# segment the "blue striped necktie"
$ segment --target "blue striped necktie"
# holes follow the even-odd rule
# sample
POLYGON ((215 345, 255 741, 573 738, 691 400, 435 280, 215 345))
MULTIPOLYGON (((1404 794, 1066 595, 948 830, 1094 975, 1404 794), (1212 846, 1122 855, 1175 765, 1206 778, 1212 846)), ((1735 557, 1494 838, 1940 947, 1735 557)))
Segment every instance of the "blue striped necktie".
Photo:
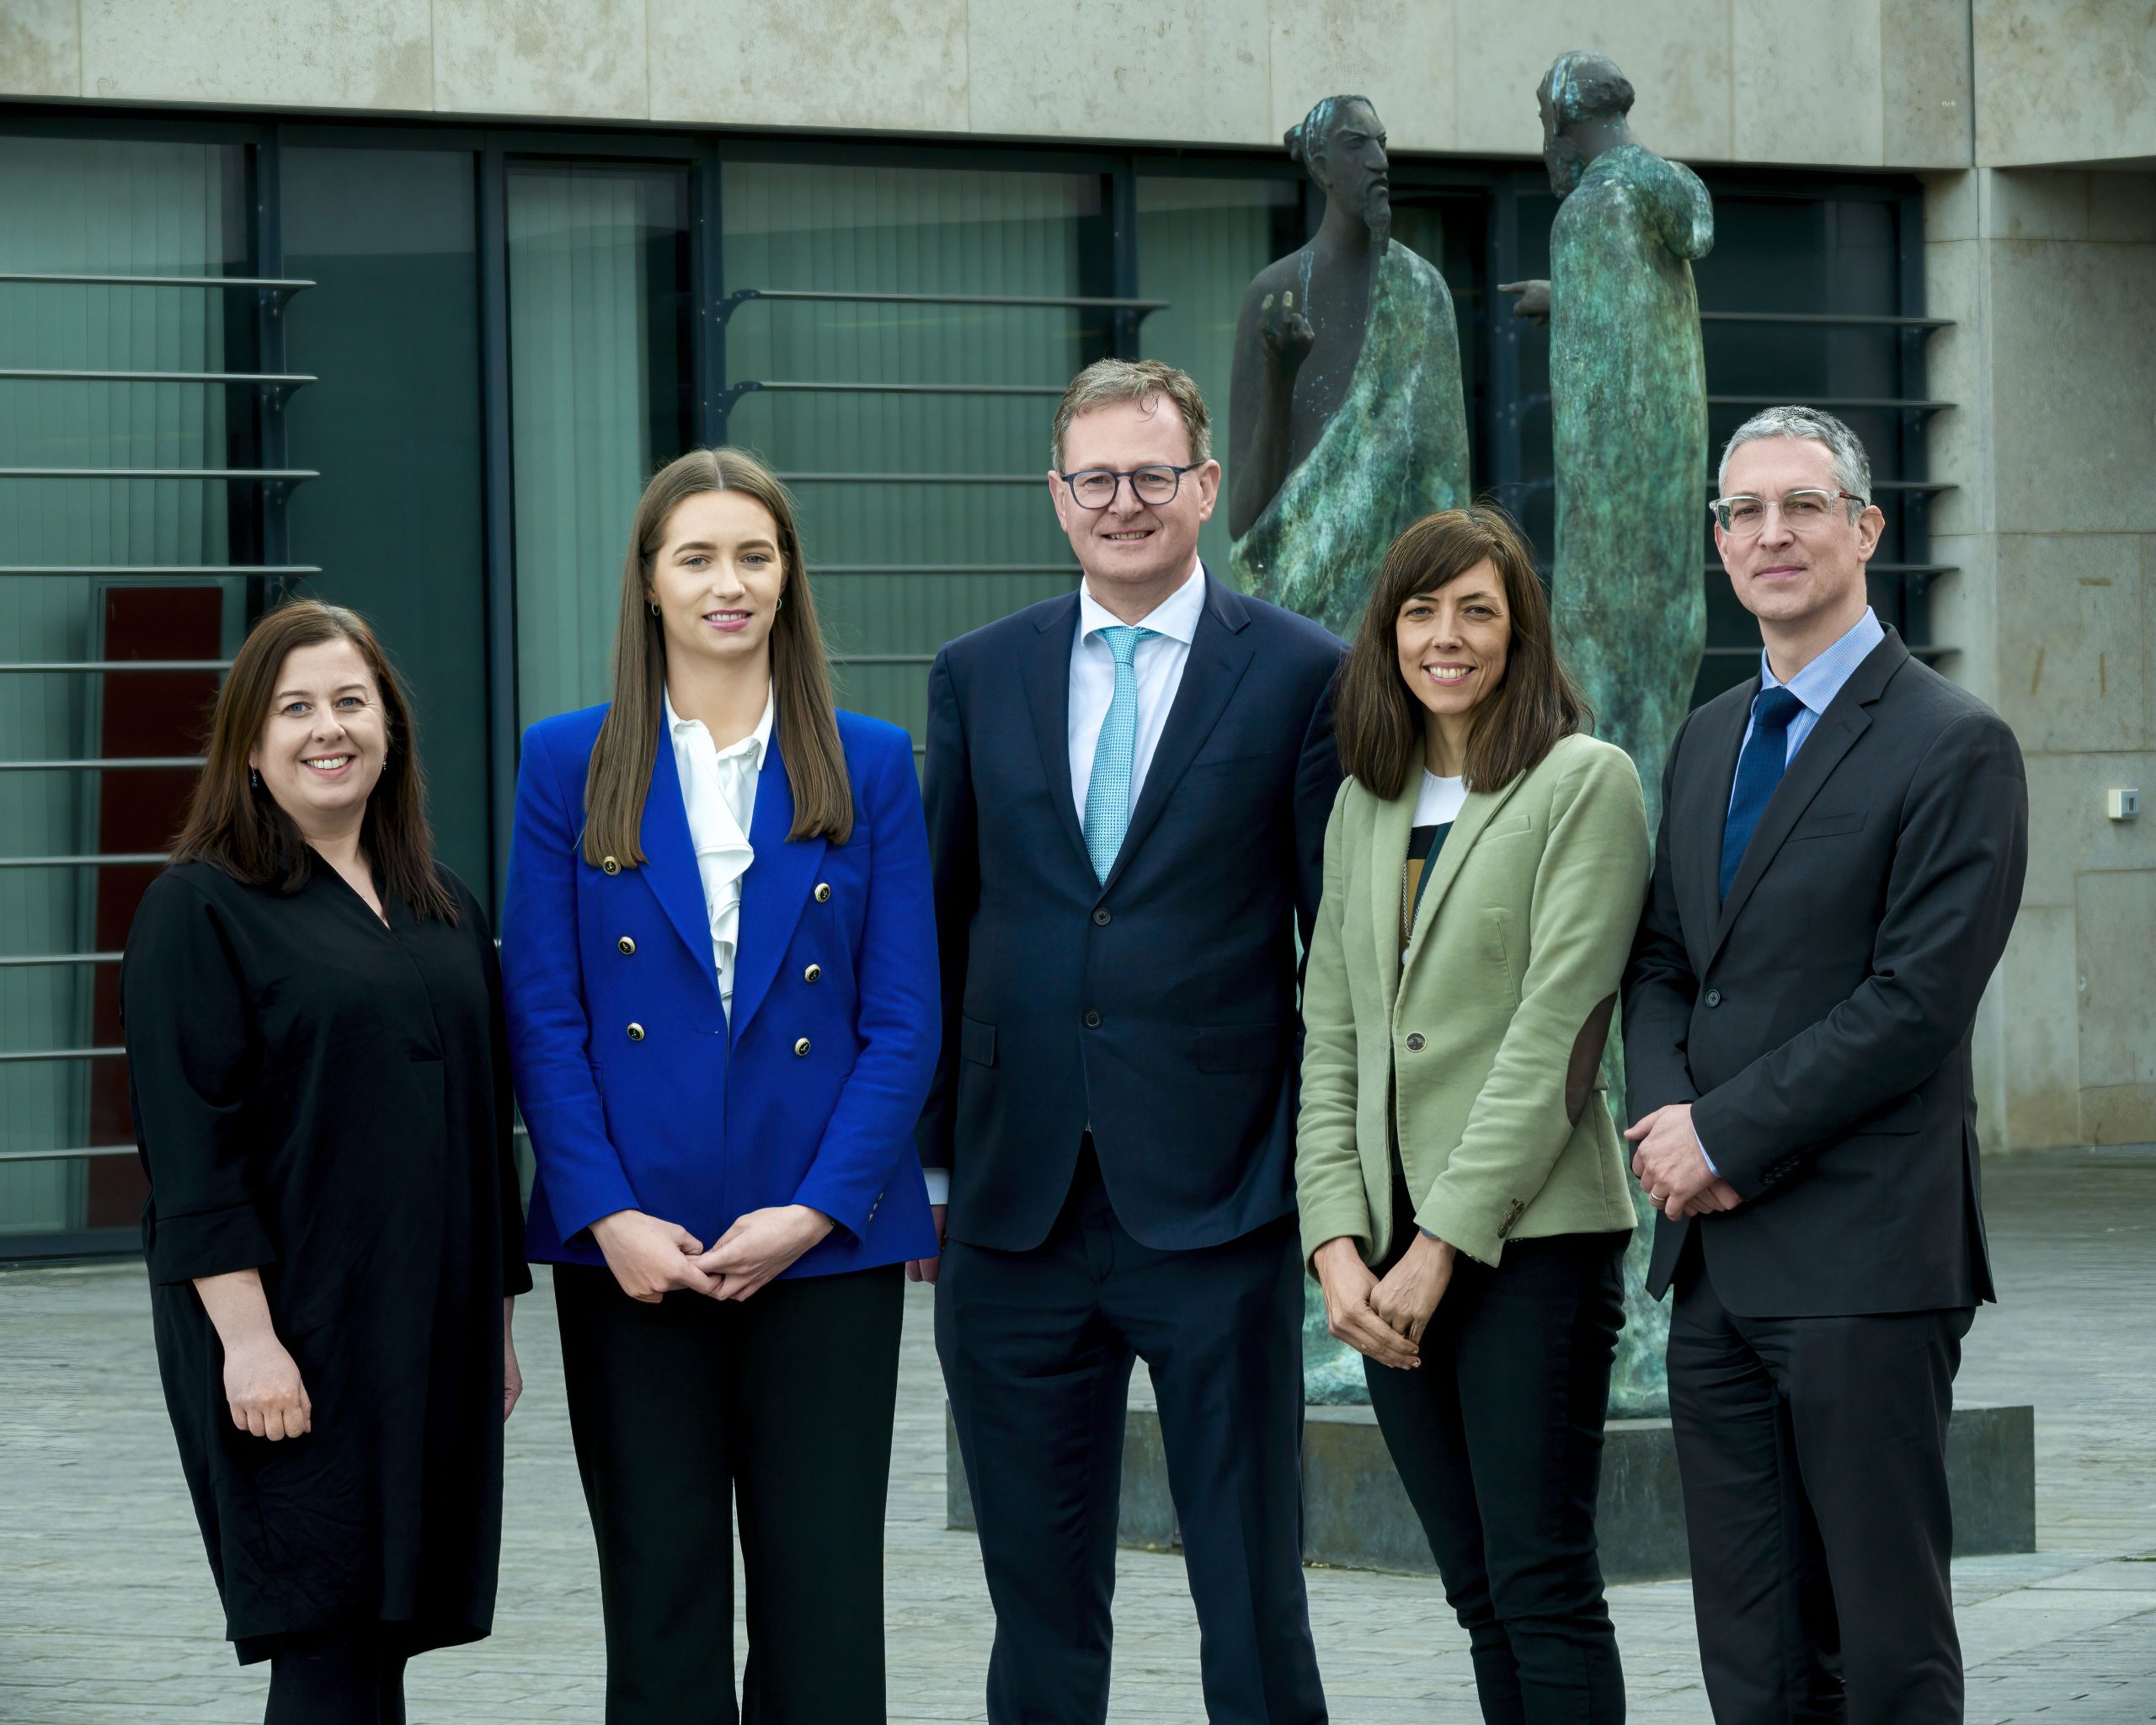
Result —
POLYGON ((1725 900, 1750 841, 1787 766, 1787 729, 1804 704, 1785 686, 1762 690, 1753 703, 1752 731, 1742 750, 1726 820, 1720 866, 1721 897, 1725 900))
POLYGON ((1150 629, 1120 625, 1104 628, 1098 632, 1115 660, 1113 695, 1097 737, 1085 806, 1084 836, 1089 857, 1098 879, 1105 883, 1123 842, 1129 823, 1138 723, 1138 699, 1134 658, 1138 643, 1158 633, 1150 629))

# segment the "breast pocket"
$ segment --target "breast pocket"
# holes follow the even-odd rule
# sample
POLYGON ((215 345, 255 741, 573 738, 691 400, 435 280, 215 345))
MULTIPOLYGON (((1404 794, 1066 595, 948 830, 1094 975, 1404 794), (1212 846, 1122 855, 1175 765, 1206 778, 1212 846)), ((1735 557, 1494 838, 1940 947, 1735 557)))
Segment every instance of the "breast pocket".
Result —
POLYGON ((1860 810, 1824 812, 1811 815, 1798 824, 1790 833, 1788 843, 1854 833, 1860 830, 1865 823, 1865 813, 1860 810))

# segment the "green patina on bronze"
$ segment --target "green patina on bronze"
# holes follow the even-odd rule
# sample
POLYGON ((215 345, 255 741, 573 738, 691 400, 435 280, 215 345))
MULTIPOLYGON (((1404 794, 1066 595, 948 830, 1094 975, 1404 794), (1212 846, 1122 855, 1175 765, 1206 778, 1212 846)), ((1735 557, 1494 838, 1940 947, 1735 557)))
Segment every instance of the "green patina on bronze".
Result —
MULTIPOLYGON (((1690 262, 1712 246, 1713 212, 1708 192, 1690 171, 1631 142, 1596 155, 1560 206, 1551 233, 1550 367, 1556 504, 1552 601, 1558 647, 1596 712, 1598 735, 1625 749, 1637 766, 1656 831, 1663 769, 1676 731, 1689 708, 1705 638, 1704 573, 1707 419, 1700 326, 1690 262)), ((1636 1188, 1632 1195, 1642 1224, 1625 1261, 1625 1312, 1611 1390, 1612 1414, 1643 1416, 1667 1412, 1667 1308, 1643 1290, 1653 1213, 1636 1188)), ((1621 1055, 1614 1027, 1607 1067, 1612 1110, 1625 1123, 1621 1055)))
POLYGON ((1231 549, 1231 569, 1243 590, 1310 616, 1343 637, 1352 635, 1384 555, 1401 531, 1425 515, 1465 502, 1469 495, 1469 461, 1455 317, 1450 294, 1435 266, 1397 242, 1389 242, 1372 288, 1366 331, 1345 398, 1307 457, 1295 466, 1258 519, 1231 549))

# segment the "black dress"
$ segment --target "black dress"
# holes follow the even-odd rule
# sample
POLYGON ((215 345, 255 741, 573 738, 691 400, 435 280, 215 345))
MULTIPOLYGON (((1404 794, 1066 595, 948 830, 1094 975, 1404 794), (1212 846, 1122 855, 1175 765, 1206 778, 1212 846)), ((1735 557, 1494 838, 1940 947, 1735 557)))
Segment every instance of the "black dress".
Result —
POLYGON ((488 1634, 496 1593, 503 1466, 503 1295, 527 1290, 497 964, 483 912, 460 880, 443 871, 461 912, 454 927, 389 902, 387 927, 332 868, 319 862, 296 895, 249 888, 200 862, 171 868, 146 893, 125 950, 122 995, 136 1135, 152 1192, 142 1220, 156 1340, 168 1412, 233 1640, 243 1663, 266 1657, 291 1635, 375 1625, 407 1654, 488 1634), (259 1265, 277 1336, 296 1360, 312 1403, 309 1433, 272 1444, 235 1429, 222 1391, 222 1350, 191 1280, 259 1265))

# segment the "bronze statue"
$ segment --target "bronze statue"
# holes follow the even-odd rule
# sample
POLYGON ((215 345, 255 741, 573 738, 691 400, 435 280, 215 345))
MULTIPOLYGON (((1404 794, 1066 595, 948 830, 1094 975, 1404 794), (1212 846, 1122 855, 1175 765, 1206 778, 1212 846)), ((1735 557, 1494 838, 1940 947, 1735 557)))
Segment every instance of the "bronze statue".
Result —
MULTIPOLYGON (((1709 194, 1691 171, 1641 147, 1628 126, 1635 91, 1615 65, 1601 55, 1571 51, 1558 57, 1538 88, 1548 171, 1561 206, 1552 227, 1550 280, 1506 285, 1521 316, 1548 318, 1556 484, 1553 611, 1560 648, 1596 711, 1598 734, 1632 755, 1655 822, 1668 748, 1689 708, 1704 644, 1708 414, 1700 327, 1690 262, 1711 248, 1714 221, 1709 194)), ((1612 1412, 1643 1414, 1667 1406, 1662 1358, 1668 1314, 1643 1295, 1644 1242, 1651 1236, 1651 1211, 1634 1192, 1644 1226, 1626 1264, 1626 1313, 1612 1391, 1612 1412)), ((1614 1036, 1605 1068, 1622 1124, 1622 1068, 1614 1036)))
POLYGON ((1246 291, 1238 322, 1231 390, 1228 515, 1234 573, 1246 590, 1301 611, 1344 635, 1357 623, 1369 581, 1398 531, 1422 515, 1468 500, 1470 479, 1457 328, 1450 294, 1435 266, 1389 238, 1391 219, 1385 130, 1367 97, 1326 97, 1284 138, 1292 158, 1304 163, 1327 201, 1320 230, 1306 246, 1262 270, 1246 291))

